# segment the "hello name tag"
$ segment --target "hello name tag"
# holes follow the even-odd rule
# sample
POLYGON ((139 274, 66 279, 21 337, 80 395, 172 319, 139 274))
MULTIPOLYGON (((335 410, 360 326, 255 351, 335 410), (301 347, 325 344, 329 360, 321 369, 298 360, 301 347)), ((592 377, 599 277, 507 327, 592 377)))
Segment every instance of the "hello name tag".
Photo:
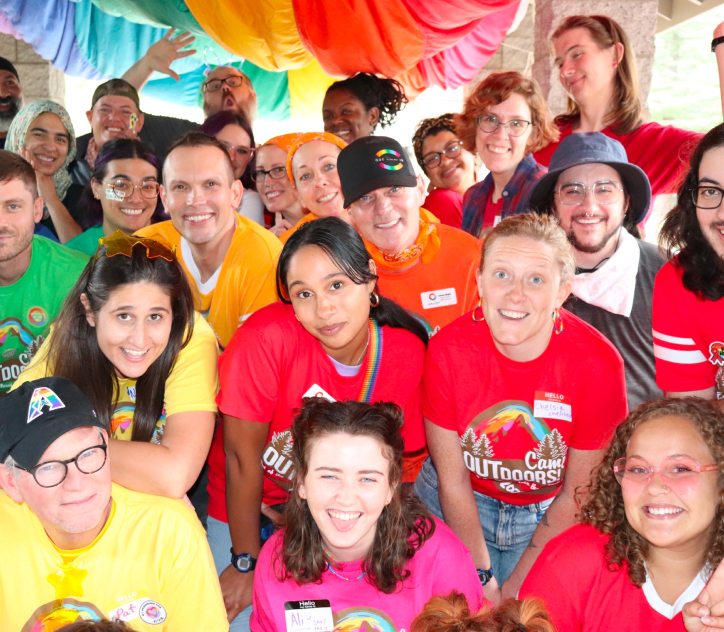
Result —
POLYGON ((424 292, 421 293, 421 300, 424 309, 430 309, 443 306, 454 305, 458 304, 455 288, 448 288, 444 289, 424 292))
POLYGON ((326 391, 316 384, 315 384, 301 397, 305 398, 312 397, 318 397, 323 398, 330 402, 335 402, 336 400, 330 395, 326 391))
POLYGON ((562 420, 563 421, 572 422, 572 410, 570 397, 552 392, 536 391, 534 403, 534 416, 537 417, 562 420))
POLYGON ((331 632, 334 628, 333 616, 329 600, 307 600, 305 601, 297 601, 285 602, 285 615, 287 632, 331 632))

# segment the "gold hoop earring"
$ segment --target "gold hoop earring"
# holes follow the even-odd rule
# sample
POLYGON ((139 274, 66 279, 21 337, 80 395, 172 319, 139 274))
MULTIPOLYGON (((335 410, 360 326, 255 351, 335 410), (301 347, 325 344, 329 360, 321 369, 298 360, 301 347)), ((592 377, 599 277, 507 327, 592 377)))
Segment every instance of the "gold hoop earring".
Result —
POLYGON ((374 292, 370 292, 370 303, 373 308, 379 306, 380 302, 380 298, 379 295, 374 292))

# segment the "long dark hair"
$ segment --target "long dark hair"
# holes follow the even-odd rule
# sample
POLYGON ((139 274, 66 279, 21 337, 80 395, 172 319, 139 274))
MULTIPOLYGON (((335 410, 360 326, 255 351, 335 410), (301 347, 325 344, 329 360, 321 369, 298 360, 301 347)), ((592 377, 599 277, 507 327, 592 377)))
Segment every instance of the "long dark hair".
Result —
POLYGON ((402 86, 397 80, 389 78, 381 78, 369 73, 359 73, 353 77, 335 82, 327 89, 327 93, 337 90, 348 90, 360 100, 368 113, 375 106, 379 111, 378 123, 382 128, 386 128, 395 122, 397 114, 409 101, 402 86))
MULTIPOLYGON (((392 500, 383 510, 377 522, 373 544, 363 563, 364 570, 368 572, 367 580, 382 592, 390 594, 411 574, 405 565, 434 533, 435 524, 429 512, 420 499, 408 488, 401 485, 404 442, 400 432, 403 421, 403 412, 397 404, 381 402, 372 405, 356 401, 328 402, 320 398, 306 398, 301 411, 294 420, 291 428, 293 443, 294 488, 298 489, 308 472, 309 458, 314 441, 324 436, 340 433, 375 438, 382 446, 384 455, 389 461, 389 484, 393 492, 392 500)), ((307 504, 297 492, 293 492, 285 509, 287 523, 281 546, 277 551, 277 575, 281 581, 291 577, 299 584, 319 582, 326 567, 326 559, 322 549, 322 537, 307 504)))
MULTIPOLYGON (((241 127, 248 135, 250 139, 250 145, 252 149, 256 148, 254 136, 252 128, 247 119, 237 113, 227 110, 223 110, 208 117, 199 128, 199 131, 214 137, 222 130, 229 125, 235 125, 241 127)), ((256 163, 256 150, 240 179, 245 189, 250 189, 256 191, 256 185, 250 175, 255 171, 256 163)))
MULTIPOLYGON (((287 282, 288 271, 291 260, 298 250, 306 246, 315 246, 323 250, 340 270, 355 284, 362 285, 379 278, 369 271, 369 262, 371 257, 358 233, 347 223, 336 217, 326 217, 303 224, 294 232, 285 245, 279 258, 276 275, 277 294, 284 303, 291 304, 287 282)), ((371 310, 370 315, 378 324, 407 330, 416 335, 427 345, 429 338, 424 325, 391 299, 380 296, 376 285, 374 290, 379 296, 379 304, 371 310)))
POLYGON ((68 378, 75 383, 89 399, 100 419, 109 426, 119 392, 118 379, 113 365, 100 349, 95 328, 88 323, 80 296, 85 293, 92 311, 95 316, 117 288, 125 284, 151 283, 160 287, 171 298, 172 324, 167 347, 137 381, 133 429, 131 440, 148 442, 162 413, 166 381, 182 348, 188 344, 192 334, 195 315, 192 292, 182 268, 176 259, 170 262, 160 257, 148 258, 146 249, 136 244, 130 257, 122 254, 107 258, 105 246, 100 246, 99 251, 90 261, 66 298, 56 319, 48 353, 48 368, 51 375, 68 378))
MULTIPOLYGON (((160 164, 151 147, 147 144, 137 139, 118 138, 104 143, 99 152, 91 178, 99 182, 105 181, 108 175, 108 166, 111 161, 126 159, 137 159, 145 161, 155 168, 157 180, 160 184, 160 164)), ((95 198, 89 181, 84 188, 81 199, 81 206, 85 209, 85 213, 81 220, 81 225, 84 230, 103 223, 103 213, 101 201, 95 198)), ((163 214, 163 205, 159 194, 152 218, 153 223, 167 219, 163 214)))
POLYGON ((699 182, 699 171, 703 157, 708 151, 724 146, 724 122, 710 130, 701 140, 691 156, 689 170, 678 191, 677 204, 668 214, 663 222, 659 237, 661 246, 671 259, 679 251, 675 264, 683 269, 682 281, 686 289, 707 300, 716 301, 724 297, 724 262, 711 245, 702 231, 698 218, 692 195, 699 182))

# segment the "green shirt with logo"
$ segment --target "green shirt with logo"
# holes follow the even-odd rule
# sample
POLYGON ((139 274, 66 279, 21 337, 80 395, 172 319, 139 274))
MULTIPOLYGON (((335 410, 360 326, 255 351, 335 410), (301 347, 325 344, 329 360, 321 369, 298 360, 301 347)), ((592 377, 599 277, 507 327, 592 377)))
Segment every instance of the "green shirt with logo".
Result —
POLYGON ((33 238, 31 261, 29 267, 20 279, 12 285, 0 287, 0 398, 4 395, 43 342, 50 323, 57 315, 64 299, 76 282, 89 259, 87 255, 74 251, 36 234, 33 238))

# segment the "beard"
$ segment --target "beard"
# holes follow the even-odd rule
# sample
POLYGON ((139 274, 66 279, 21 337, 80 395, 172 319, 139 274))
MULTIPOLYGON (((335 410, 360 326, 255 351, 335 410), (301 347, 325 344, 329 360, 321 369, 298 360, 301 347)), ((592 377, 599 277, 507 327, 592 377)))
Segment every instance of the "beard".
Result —
POLYGON ((23 105, 21 97, 0 97, 0 105, 5 105, 10 104, 11 108, 5 111, 0 111, 0 132, 6 132, 8 131, 13 120, 23 105))
POLYGON ((604 249, 611 239, 618 234, 623 225, 623 219, 619 224, 606 234, 596 243, 591 245, 583 244, 578 240, 572 227, 571 227, 570 232, 567 232, 568 239, 571 244, 577 251, 589 254, 594 254, 599 252, 604 249))

